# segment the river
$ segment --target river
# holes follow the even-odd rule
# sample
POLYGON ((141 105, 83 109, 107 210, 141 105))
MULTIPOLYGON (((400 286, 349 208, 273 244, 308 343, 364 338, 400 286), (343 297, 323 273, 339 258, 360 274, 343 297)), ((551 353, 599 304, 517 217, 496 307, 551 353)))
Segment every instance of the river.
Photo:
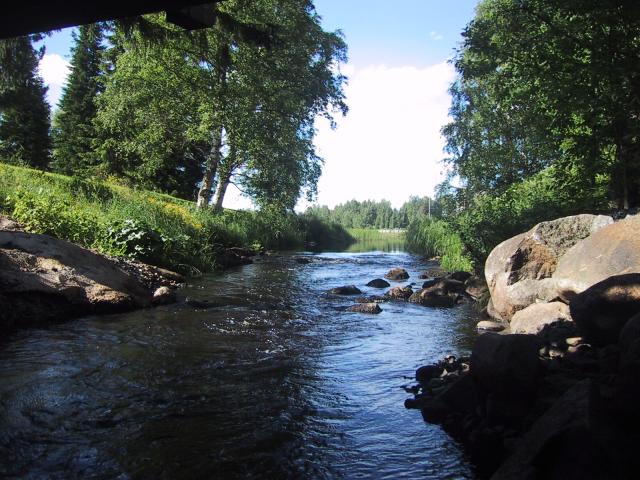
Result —
POLYGON ((370 295, 381 291, 363 286, 397 265, 408 269, 413 283, 429 264, 394 247, 385 252, 354 251, 313 255, 314 262, 300 265, 292 255, 265 256, 252 265, 192 280, 180 293, 181 297, 216 303, 216 308, 193 308, 184 303, 118 315, 88 317, 45 328, 19 331, 0 343, 0 477, 27 479, 97 478, 102 479, 323 478, 404 478, 443 479, 474 478, 473 470, 458 445, 437 426, 424 423, 416 410, 404 410, 403 401, 410 396, 403 388, 417 367, 449 354, 467 351, 475 332, 475 312, 468 304, 451 309, 434 309, 402 302, 382 304, 382 314, 368 315, 345 312, 339 308, 353 303, 346 297, 328 296, 324 292, 332 287, 354 284, 370 295))

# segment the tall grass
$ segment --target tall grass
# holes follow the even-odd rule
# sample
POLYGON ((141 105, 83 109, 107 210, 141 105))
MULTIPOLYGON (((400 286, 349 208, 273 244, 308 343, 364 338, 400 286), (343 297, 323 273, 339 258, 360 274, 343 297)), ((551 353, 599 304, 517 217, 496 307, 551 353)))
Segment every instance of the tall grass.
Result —
MULTIPOLYGON (((110 255, 131 257, 162 266, 188 272, 195 269, 203 271, 214 269, 216 258, 225 247, 240 246, 255 248, 295 248, 310 238, 307 229, 308 223, 294 215, 284 215, 266 212, 237 211, 229 210, 216 214, 209 210, 197 209, 194 203, 159 193, 129 188, 114 184, 49 173, 0 163, 0 211, 13 217, 30 232, 49 234, 110 255)), ((324 225, 315 225, 314 234, 322 235, 324 225)))
POLYGON ((473 264, 469 256, 466 254, 463 243, 460 237, 451 227, 446 221, 427 218, 412 221, 407 230, 406 235, 406 243, 408 250, 423 254, 430 257, 437 256, 441 257, 440 261, 442 268, 448 271, 472 271, 473 264))

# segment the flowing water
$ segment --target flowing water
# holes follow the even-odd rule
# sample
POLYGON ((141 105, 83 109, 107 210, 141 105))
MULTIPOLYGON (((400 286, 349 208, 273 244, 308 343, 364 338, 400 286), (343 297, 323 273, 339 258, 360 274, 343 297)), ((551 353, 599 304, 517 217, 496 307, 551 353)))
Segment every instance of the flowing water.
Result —
POLYGON ((353 303, 346 297, 329 296, 323 292, 338 285, 355 284, 368 294, 382 293, 363 285, 395 266, 406 267, 412 282, 428 265, 419 258, 397 250, 389 252, 347 252, 315 255, 312 263, 300 264, 290 255, 267 257, 237 270, 192 280, 180 296, 218 304, 213 308, 195 308, 184 303, 119 315, 84 318, 45 328, 20 331, 0 343, 0 478, 38 479, 101 478, 130 479, 292 478, 473 478, 473 472, 458 445, 437 426, 424 423, 418 411, 404 409, 405 389, 415 368, 452 352, 466 351, 474 334, 474 309, 465 305, 450 309, 434 309, 401 302, 382 304, 383 312, 378 315, 347 313, 340 308, 353 303))

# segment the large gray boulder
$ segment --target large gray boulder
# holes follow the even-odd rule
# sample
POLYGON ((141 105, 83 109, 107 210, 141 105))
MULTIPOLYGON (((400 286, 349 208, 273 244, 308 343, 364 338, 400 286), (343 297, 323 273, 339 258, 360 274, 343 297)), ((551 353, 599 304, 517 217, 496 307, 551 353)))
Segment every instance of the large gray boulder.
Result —
POLYGON ((560 258, 556 270, 553 275, 554 279, 564 284, 566 288, 570 285, 574 293, 580 293, 595 284, 611 276, 632 273, 640 273, 640 214, 605 226, 583 240, 577 243, 560 258))
POLYGON ((106 257, 68 242, 45 235, 3 230, 0 234, 0 328, 7 329, 50 321, 66 319, 94 313, 113 313, 151 305, 152 294, 141 282, 118 267, 116 263, 106 257))
POLYGON ((492 315, 501 320, 509 321, 516 312, 538 301, 547 302, 562 297, 564 291, 572 289, 572 279, 567 277, 553 278, 562 257, 576 244, 604 227, 613 223, 613 219, 607 216, 582 214, 539 223, 527 232, 513 237, 498 245, 488 257, 485 266, 485 275, 492 301, 492 315))

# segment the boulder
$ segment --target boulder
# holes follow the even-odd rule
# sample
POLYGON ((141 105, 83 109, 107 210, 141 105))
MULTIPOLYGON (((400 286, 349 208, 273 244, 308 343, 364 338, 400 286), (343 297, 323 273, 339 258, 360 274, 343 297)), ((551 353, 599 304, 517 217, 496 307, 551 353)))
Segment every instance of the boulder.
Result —
POLYGON ((636 215, 605 226, 575 245, 559 260, 558 265, 553 277, 559 281, 564 281, 566 290, 571 290, 577 294, 585 290, 591 286, 609 277, 629 273, 640 273, 640 216, 636 215))
POLYGON ((328 291, 329 294, 340 295, 357 295, 362 293, 363 292, 354 285, 349 285, 347 286, 342 286, 334 288, 328 291))
POLYGON ((120 269, 115 262, 103 256, 68 242, 45 235, 2 230, 0 237, 0 327, 9 329, 22 326, 77 317, 89 314, 99 314, 125 311, 150 305, 152 296, 145 286, 133 276, 120 269))
POLYGON ((385 278, 395 281, 399 281, 404 280, 409 278, 409 275, 407 271, 403 268, 394 268, 385 274, 385 278))
POLYGON ((538 357, 539 342, 534 335, 503 335, 488 333, 478 337, 473 345, 471 357, 471 372, 478 383, 487 391, 495 391, 507 388, 514 388, 524 392, 530 392, 535 390, 535 382, 541 372, 541 367, 538 357))
POLYGON ((397 300, 406 300, 413 295, 413 291, 411 286, 406 286, 402 287, 398 286, 399 287, 394 287, 389 290, 385 293, 385 297, 397 300))
POLYGON ((378 279, 371 280, 371 281, 366 284, 366 286, 374 288, 386 288, 390 286, 388 282, 383 279, 378 278, 378 279))
POLYGON ((523 309, 516 312, 513 316, 510 323, 511 332, 515 334, 536 334, 543 330, 548 325, 560 321, 571 321, 571 315, 569 310, 569 306, 561 302, 551 302, 549 303, 534 303, 523 309))
POLYGON ((617 343, 621 331, 628 320, 640 311, 640 272, 613 276, 595 284, 576 296, 571 302, 570 307, 571 316, 587 341, 593 345, 600 346, 617 343))
POLYGON ((588 379, 576 384, 557 400, 547 412, 540 417, 518 443, 515 452, 508 458, 491 478, 497 480, 582 478, 602 479, 611 478, 623 478, 616 475, 610 458, 606 454, 606 445, 599 445, 594 435, 590 434, 589 401, 592 388, 588 379))
POLYGON ((465 286, 463 282, 447 278, 443 278, 434 283, 429 287, 421 289, 410 297, 409 301, 426 306, 437 307, 450 307, 455 305, 460 298, 460 294, 464 292, 465 286))
POLYGON ((491 295, 494 315, 501 320, 510 320, 514 313, 539 300, 548 301, 560 297, 561 291, 571 287, 571 279, 561 276, 556 280, 551 278, 557 270, 560 258, 577 243, 613 222, 612 217, 582 214, 539 223, 527 232, 511 238, 495 247, 487 259, 485 266, 485 277, 491 295))
POLYGON ((352 312, 358 313, 377 314, 382 312, 382 310, 378 304, 374 302, 372 303, 359 303, 351 306, 347 308, 347 311, 352 312))
POLYGON ((471 277, 471 273, 463 271, 457 271, 451 273, 446 276, 446 278, 459 281, 464 282, 470 278, 471 277))

